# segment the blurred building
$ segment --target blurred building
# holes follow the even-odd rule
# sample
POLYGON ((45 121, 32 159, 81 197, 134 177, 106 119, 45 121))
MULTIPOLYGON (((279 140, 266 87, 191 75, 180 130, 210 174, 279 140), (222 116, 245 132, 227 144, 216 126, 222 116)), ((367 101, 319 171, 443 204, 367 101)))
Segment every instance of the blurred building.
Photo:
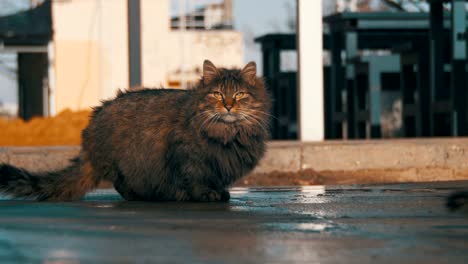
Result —
POLYGON ((186 29, 195 30, 220 29, 233 29, 233 11, 232 0, 224 0, 223 2, 217 3, 208 4, 205 6, 197 8, 193 11, 189 12, 185 15, 172 17, 171 22, 171 29, 182 29, 182 23, 184 23, 186 29))
MULTIPOLYGON (((68 108, 73 110, 86 109, 99 104, 101 100, 112 98, 118 89, 129 88, 130 57, 129 42, 129 0, 101 0, 85 1, 79 0, 57 1, 33 1, 29 3, 36 8, 12 17, 0 18, 5 26, 4 35, 11 34, 9 25, 15 24, 19 33, 24 27, 20 22, 38 9, 44 10, 45 5, 49 8, 47 13, 50 18, 49 32, 53 32, 48 44, 43 43, 33 51, 46 63, 43 67, 47 73, 42 82, 37 78, 36 85, 42 96, 29 98, 38 101, 38 110, 24 116, 28 117, 40 114, 54 114, 68 108)), ((232 1, 226 1, 220 4, 209 5, 193 12, 186 12, 175 19, 170 16, 170 0, 140 0, 139 17, 135 24, 139 25, 140 41, 138 45, 141 85, 147 87, 162 87, 185 88, 197 82, 201 73, 201 65, 204 59, 212 59, 218 66, 231 67, 242 66, 244 54, 242 33, 232 30, 232 1), (184 19, 195 15, 203 24, 195 26, 193 21, 184 19), (177 27, 171 25, 180 18, 185 21, 192 21, 177 27)), ((10 48, 11 52, 23 54, 22 50, 29 44, 25 42, 10 48)), ((23 76, 19 70, 18 80, 23 76)), ((22 89, 29 94, 33 92, 22 89)), ((29 22, 35 22, 28 17, 29 22)), ((24 105, 35 104, 30 102, 24 105)))
MULTIPOLYGON (((80 109, 99 104, 99 100, 112 97, 117 89, 128 87, 129 57, 127 23, 127 0, 73 1, 53 1, 53 20, 55 63, 55 91, 56 111, 60 111, 66 108, 80 109)), ((223 24, 225 17, 224 4, 207 6, 197 17, 204 24, 193 29, 188 22, 182 29, 172 27, 170 13, 170 0, 141 0, 141 85, 148 87, 167 87, 180 88, 189 86, 198 80, 201 70, 201 65, 204 59, 211 59, 220 65, 228 67, 239 66, 243 63, 243 43, 242 34, 223 24)))
MULTIPOLYGON (((0 91, 0 115, 4 118, 14 116, 18 113, 18 92, 17 69, 17 53, 3 52, 3 48, 0 48, 0 82, 1 86, 0 91)), ((9 15, 28 9, 29 5, 29 0, 2 0, 0 3, 0 17, 9 15)))
POLYGON ((0 17, 0 53, 8 56, 2 56, 1 62, 3 65, 3 69, 0 74, 4 76, 1 81, 2 88, 1 95, 4 100, 3 110, 11 113, 11 110, 16 109, 18 114, 28 120, 33 116, 47 114, 49 105, 48 77, 49 69, 48 46, 52 39, 51 4, 47 2, 31 10, 27 10, 30 3, 22 1, 11 2, 7 7, 13 8, 16 12, 9 12, 0 17))
POLYGON ((396 11, 419 12, 429 12, 429 4, 424 0, 327 0, 323 2, 324 14, 326 15, 337 12, 342 12, 346 11, 355 12, 359 11, 360 12, 385 11, 396 11))

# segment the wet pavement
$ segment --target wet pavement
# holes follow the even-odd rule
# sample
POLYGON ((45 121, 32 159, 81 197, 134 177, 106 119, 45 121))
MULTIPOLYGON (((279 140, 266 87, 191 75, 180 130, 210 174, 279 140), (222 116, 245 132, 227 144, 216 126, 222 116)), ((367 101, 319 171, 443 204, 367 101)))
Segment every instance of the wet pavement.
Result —
POLYGON ((468 263, 468 214, 449 212, 445 207, 445 199, 451 191, 468 187, 468 182, 395 185, 276 188, 236 188, 231 191, 232 200, 228 203, 151 203, 123 201, 113 190, 102 190, 89 194, 84 201, 73 203, 42 203, 30 201, 15 201, 4 198, 0 201, 0 263, 339 263, 468 263))

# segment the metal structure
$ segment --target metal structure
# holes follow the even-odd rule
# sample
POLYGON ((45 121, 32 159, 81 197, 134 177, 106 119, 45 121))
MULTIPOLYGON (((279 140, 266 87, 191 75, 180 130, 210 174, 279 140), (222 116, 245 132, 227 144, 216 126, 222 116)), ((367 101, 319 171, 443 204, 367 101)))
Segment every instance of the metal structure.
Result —
POLYGON ((272 139, 298 139, 298 108, 299 102, 298 97, 297 76, 297 72, 282 72, 280 67, 281 63, 281 51, 292 50, 296 50, 296 38, 294 34, 268 34, 255 39, 256 42, 261 44, 263 59, 263 74, 267 83, 267 86, 271 92, 274 100, 272 110, 274 118, 272 121, 272 139))
POLYGON ((128 24, 128 41, 129 63, 129 87, 136 87, 141 86, 142 82, 142 67, 141 62, 142 58, 141 51, 141 5, 140 0, 127 0, 128 24))
MULTIPOLYGON (((349 139, 358 137, 355 132, 356 120, 354 90, 356 79, 355 61, 360 57, 359 50, 393 50, 394 54, 399 54, 406 65, 403 74, 401 85, 404 102, 410 110, 404 113, 405 117, 412 117, 416 125, 408 135, 421 136, 432 136, 463 135, 468 134, 466 123, 466 77, 466 15, 462 6, 451 18, 447 13, 444 18, 442 1, 437 3, 430 15, 425 13, 342 13, 325 18, 325 22, 329 24, 331 32, 331 50, 333 63, 331 72, 333 101, 337 105, 330 115, 327 127, 332 127, 344 122, 345 117, 349 127, 348 134, 349 139), (411 100, 407 89, 411 89, 405 81, 410 81, 410 67, 417 65, 417 78, 414 82, 419 88, 414 91, 418 94, 416 102, 411 100), (343 86, 348 94, 347 109, 340 109, 338 102, 341 98, 341 90, 343 86), (412 66, 408 64, 409 60, 403 55, 411 54, 417 56, 412 66), (452 61, 448 74, 452 77, 444 80, 445 70, 448 61, 452 61), (447 56, 447 51, 451 51, 452 59, 447 56), (347 61, 341 61, 343 52, 347 61), (451 88, 447 87, 447 83, 451 83, 451 88), (426 65, 430 65, 427 72, 426 65), (344 70, 341 65, 346 65, 344 70)), ((377 117, 379 109, 372 106, 372 101, 377 100, 379 90, 371 87, 368 95, 371 127, 371 137, 379 137, 380 124, 377 117)), ((331 138, 339 137, 334 129, 329 129, 331 138)), ((408 126, 412 122, 406 122, 408 126)))
MULTIPOLYGON (((455 136, 468 135, 467 103, 468 99, 467 87, 467 41, 466 0, 427 0, 430 4, 430 72, 432 78, 430 83, 431 105, 431 116, 449 112, 450 133, 455 136), (444 41, 444 3, 451 2, 450 18, 451 30, 450 34, 451 38, 448 48, 451 52, 450 56, 446 56, 447 46, 444 41), (446 80, 444 80, 444 67, 446 60, 451 64, 450 79, 451 86, 449 88, 450 91, 448 99, 442 97, 444 93, 443 91, 447 91, 446 80)), ((436 135, 437 127, 437 122, 431 123, 431 135, 436 135)))
MULTIPOLYGON (((390 89, 401 91, 403 107, 403 137, 464 135, 468 134, 466 126, 467 122, 466 67, 466 13, 457 10, 453 16, 443 15, 439 29, 432 15, 425 13, 391 12, 387 13, 343 13, 330 16, 323 19, 329 26, 329 32, 323 35, 323 48, 331 51, 331 67, 325 67, 325 84, 324 89, 326 138, 342 138, 345 130, 347 138, 381 138, 381 112, 380 101, 382 91, 392 83, 390 89), (382 56, 378 54, 364 55, 363 50, 387 50, 390 54, 382 56), (345 93, 346 99, 342 100, 345 93)), ((264 72, 276 101, 285 100, 284 96, 295 97, 297 93, 296 86, 290 86, 287 93, 280 89, 280 50, 295 49, 296 35, 269 34, 256 39, 262 46, 264 65, 264 72)), ((275 106, 274 113, 279 119, 274 122, 274 130, 279 131, 289 123, 295 124, 291 116, 299 100, 286 106, 275 106)), ((275 138, 289 139, 287 133, 274 132, 275 138)))
MULTIPOLYGON (((331 78, 329 107, 326 116, 327 138, 342 138, 343 125, 347 123, 348 129, 347 138, 354 138, 362 137, 362 122, 366 123, 365 128, 368 132, 363 137, 380 137, 381 126, 380 121, 380 97, 382 84, 378 82, 376 67, 369 71, 367 83, 371 85, 366 92, 359 90, 360 88, 357 84, 358 73, 356 71, 356 67, 364 62, 361 58, 360 50, 389 50, 406 45, 408 43, 422 41, 427 38, 428 18, 427 14, 413 13, 342 13, 327 17, 323 20, 330 26, 330 50, 332 59, 330 80, 331 78), (343 88, 347 96, 346 103, 342 102, 343 88), (365 106, 361 103, 359 108, 359 102, 364 102, 365 106)), ((376 56, 368 60, 373 65, 378 65, 389 63, 385 57, 376 56)), ((381 69, 381 71, 396 72, 395 60, 391 59, 392 70, 388 69, 381 69)))

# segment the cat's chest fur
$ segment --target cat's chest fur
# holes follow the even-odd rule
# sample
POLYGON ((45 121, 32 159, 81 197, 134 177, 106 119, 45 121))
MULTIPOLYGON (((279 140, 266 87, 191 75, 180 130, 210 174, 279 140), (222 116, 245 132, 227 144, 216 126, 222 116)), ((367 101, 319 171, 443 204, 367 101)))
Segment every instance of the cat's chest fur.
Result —
POLYGON ((236 180, 252 170, 257 165, 260 155, 258 154, 263 152, 264 146, 256 144, 254 140, 246 142, 239 142, 237 138, 235 138, 226 144, 218 142, 207 142, 204 147, 207 154, 205 161, 209 166, 213 174, 217 175, 222 178, 225 183, 230 183, 235 180, 236 180))

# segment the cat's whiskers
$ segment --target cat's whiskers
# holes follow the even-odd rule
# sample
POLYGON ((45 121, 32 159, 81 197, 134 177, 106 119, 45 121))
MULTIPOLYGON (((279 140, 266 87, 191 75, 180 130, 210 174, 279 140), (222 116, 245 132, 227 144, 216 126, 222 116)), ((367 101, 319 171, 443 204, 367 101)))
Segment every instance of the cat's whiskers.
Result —
POLYGON ((244 116, 244 120, 246 121, 249 126, 259 126, 261 129, 266 130, 264 126, 265 125, 263 125, 256 120, 251 117, 247 116, 244 116))
POLYGON ((239 113, 244 119, 246 121, 251 125, 255 124, 261 127, 263 130, 268 131, 268 124, 264 123, 264 121, 260 119, 259 119, 253 115, 246 112, 239 112, 239 113))
POLYGON ((205 122, 213 117, 215 113, 212 112, 214 111, 208 110, 203 112, 199 114, 198 114, 194 117, 192 119, 199 117, 197 118, 203 118, 202 121, 205 122))
POLYGON ((208 110, 206 115, 209 115, 209 117, 204 120, 201 124, 199 128, 198 132, 201 133, 201 130, 204 128, 205 124, 209 124, 208 125, 205 130, 207 130, 211 125, 215 119, 215 118, 219 116, 219 114, 217 113, 213 113, 213 112, 208 110))
POLYGON ((212 119, 212 122, 209 123, 206 129, 207 130, 213 125, 217 123, 221 117, 222 116, 218 113, 216 113, 212 119))
MULTIPOLYGON (((279 121, 279 119, 275 116, 267 112, 260 110, 254 109, 254 111, 258 112, 265 115, 273 118, 279 121)), ((250 109, 244 108, 238 108, 238 110, 245 111, 250 111, 250 109)))
POLYGON ((204 119, 202 123, 200 125, 200 129, 202 129, 205 125, 211 121, 212 121, 212 119, 216 116, 213 114, 211 115, 208 116, 208 117, 204 119))
POLYGON ((260 122, 265 125, 268 125, 268 121, 267 121, 256 115, 255 115, 249 111, 240 111, 240 113, 241 113, 260 122))
POLYGON ((211 118, 209 118, 204 122, 203 123, 203 127, 206 129, 210 128, 209 127, 215 119, 216 118, 216 114, 214 114, 209 117, 211 118))
MULTIPOLYGON (((265 131, 269 131, 269 121, 254 114, 249 111, 247 111, 243 110, 245 111, 240 111, 244 116, 252 120, 254 122, 250 122, 258 125, 265 131)), ((266 115, 270 115, 267 113, 262 111, 256 110, 254 111, 259 112, 260 112, 266 115)))
POLYGON ((206 110, 202 112, 201 112, 190 118, 190 121, 193 121, 194 119, 208 115, 213 112, 210 110, 206 110))
POLYGON ((252 126, 256 124, 254 123, 247 117, 243 115, 242 116, 242 117, 244 121, 245 122, 246 122, 248 126, 252 126))

